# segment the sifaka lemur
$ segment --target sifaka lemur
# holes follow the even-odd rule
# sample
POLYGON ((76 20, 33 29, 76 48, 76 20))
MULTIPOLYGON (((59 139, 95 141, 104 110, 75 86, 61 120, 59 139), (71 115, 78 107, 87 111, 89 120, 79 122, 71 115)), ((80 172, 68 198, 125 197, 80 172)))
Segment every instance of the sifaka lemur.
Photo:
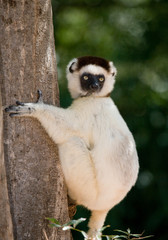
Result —
POLYGON ((89 239, 95 239, 103 225, 108 211, 122 200, 135 183, 137 178, 139 168, 138 159, 135 143, 132 135, 113 101, 109 96, 114 86, 116 73, 116 69, 111 61, 108 61, 102 58, 89 56, 85 56, 71 60, 67 67, 67 71, 68 87, 71 95, 74 100, 70 107, 65 109, 43 103, 42 95, 41 91, 38 91, 38 99, 37 103, 24 103, 17 101, 16 105, 8 106, 5 110, 10 113, 10 117, 32 117, 38 119, 49 135, 58 146, 61 163, 69 195, 78 205, 82 205, 91 210, 91 214, 88 233, 89 239))

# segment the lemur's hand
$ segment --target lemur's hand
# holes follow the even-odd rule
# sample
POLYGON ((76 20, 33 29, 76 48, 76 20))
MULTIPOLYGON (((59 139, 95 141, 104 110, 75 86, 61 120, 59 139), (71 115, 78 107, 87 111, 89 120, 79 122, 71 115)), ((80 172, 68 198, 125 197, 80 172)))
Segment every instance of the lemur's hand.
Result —
POLYGON ((27 116, 34 112, 35 110, 35 106, 38 102, 38 104, 42 104, 43 102, 42 93, 39 89, 37 92, 38 96, 37 99, 37 103, 25 103, 18 101, 16 101, 16 105, 11 105, 6 108, 5 107, 5 112, 8 112, 10 117, 14 117, 27 116))

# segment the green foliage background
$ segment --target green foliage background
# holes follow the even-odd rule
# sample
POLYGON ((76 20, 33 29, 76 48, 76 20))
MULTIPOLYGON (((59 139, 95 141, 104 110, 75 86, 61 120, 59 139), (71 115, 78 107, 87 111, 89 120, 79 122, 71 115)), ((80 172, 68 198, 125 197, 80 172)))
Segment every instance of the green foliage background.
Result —
MULTIPOLYGON (((66 107, 72 102, 67 89, 65 71, 66 65, 72 58, 80 56, 89 55, 99 56, 113 61, 118 70, 115 88, 111 95, 132 132, 136 141, 140 163, 140 174, 136 185, 131 191, 126 198, 109 213, 106 223, 111 225, 112 229, 119 228, 124 230, 130 227, 133 232, 141 232, 145 229, 147 234, 155 234, 155 239, 164 240, 168 239, 167 225, 168 223, 168 62, 167 58, 168 48, 168 1, 164 0, 57 0, 53 0, 53 15, 59 79, 61 106, 66 107)), ((80 206, 75 218, 84 217, 88 217, 88 211, 80 206)), ((80 237, 75 235, 74 239, 80 239, 80 237)))

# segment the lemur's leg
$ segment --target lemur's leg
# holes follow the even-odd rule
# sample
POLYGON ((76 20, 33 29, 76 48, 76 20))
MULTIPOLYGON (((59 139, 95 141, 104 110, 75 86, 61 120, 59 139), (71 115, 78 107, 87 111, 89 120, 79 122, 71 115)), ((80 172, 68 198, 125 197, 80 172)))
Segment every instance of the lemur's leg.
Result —
POLYGON ((54 141, 54 142, 59 144, 63 142, 75 133, 73 126, 74 121, 75 117, 72 111, 54 106, 46 104, 43 103, 42 95, 41 91, 38 91, 38 99, 36 103, 23 103, 18 101, 17 100, 16 105, 12 105, 6 108, 5 111, 8 112, 11 117, 32 117, 38 119, 49 135, 54 141))
POLYGON ((91 213, 91 215, 88 226, 89 226, 89 230, 88 233, 89 239, 94 240, 98 239, 95 237, 100 235, 100 230, 103 226, 105 221, 106 215, 107 217, 108 210, 93 210, 91 213))
POLYGON ((75 200, 78 205, 84 205, 84 206, 89 208, 89 209, 94 206, 97 199, 98 190, 98 186, 96 176, 96 171, 92 157, 90 151, 87 146, 85 142, 82 138, 76 136, 72 136, 72 137, 68 139, 68 141, 64 143, 59 145, 59 152, 61 163, 65 178, 67 186, 68 186, 68 192, 70 196, 73 200, 75 200))
MULTIPOLYGON (((61 163, 65 178, 68 188, 68 192, 71 198, 75 200, 78 205, 83 205, 89 209, 93 209, 96 206, 99 189, 96 176, 97 174, 93 159, 92 160, 92 155, 88 147, 83 139, 79 137, 74 136, 69 139, 66 143, 59 145, 59 151, 61 163)), ((97 211, 92 211, 90 220, 88 225, 90 229, 88 233, 90 239, 98 239, 94 237, 96 237, 103 225, 108 211, 107 210, 97 211)))

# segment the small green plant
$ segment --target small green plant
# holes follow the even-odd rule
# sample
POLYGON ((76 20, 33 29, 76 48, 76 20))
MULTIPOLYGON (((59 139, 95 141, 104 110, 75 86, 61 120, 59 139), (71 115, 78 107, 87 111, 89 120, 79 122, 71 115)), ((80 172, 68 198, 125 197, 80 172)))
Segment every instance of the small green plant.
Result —
MULTIPOLYGON (((95 240, 100 240, 104 239, 109 240, 123 240, 121 239, 133 240, 144 239, 152 237, 152 235, 148 236, 143 236, 144 232, 143 232, 140 234, 132 234, 130 230, 131 229, 127 229, 127 231, 117 230, 113 230, 115 231, 119 234, 115 235, 103 235, 102 233, 106 228, 110 227, 109 225, 100 229, 99 233, 95 240)), ((83 231, 76 228, 77 225, 82 222, 86 220, 85 218, 81 218, 77 220, 72 220, 67 223, 66 223, 62 225, 59 221, 54 218, 45 218, 50 221, 49 227, 55 227, 62 228, 63 231, 68 230, 70 229, 79 232, 83 235, 84 239, 87 240, 89 239, 87 233, 83 231)))

